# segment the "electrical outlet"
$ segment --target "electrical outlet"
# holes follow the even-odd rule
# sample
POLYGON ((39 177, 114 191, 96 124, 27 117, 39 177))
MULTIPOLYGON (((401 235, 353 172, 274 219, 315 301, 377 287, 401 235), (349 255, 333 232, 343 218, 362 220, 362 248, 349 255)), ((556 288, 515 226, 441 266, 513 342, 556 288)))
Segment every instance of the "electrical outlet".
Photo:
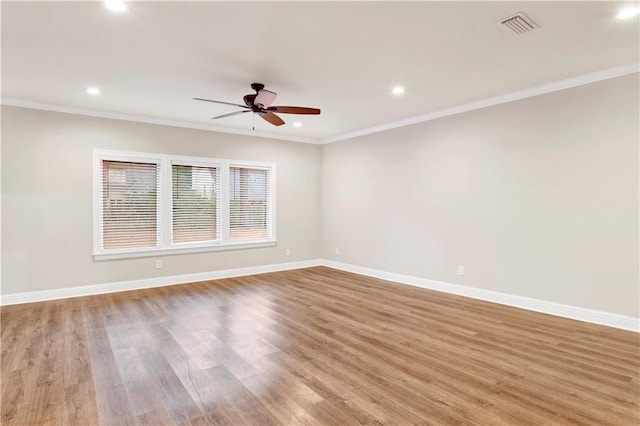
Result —
POLYGON ((161 269, 162 267, 162 260, 158 259, 156 260, 155 261, 155 268, 157 269, 161 269))
POLYGON ((464 274, 464 266, 459 265, 458 267, 458 271, 457 272, 459 276, 463 276, 464 274))
POLYGON ((285 248, 285 255, 287 256, 291 255, 291 251, 288 247, 286 250, 285 248))
POLYGON ((334 253, 335 251, 335 255, 339 255, 340 254, 340 250, 339 248, 335 248, 334 253))

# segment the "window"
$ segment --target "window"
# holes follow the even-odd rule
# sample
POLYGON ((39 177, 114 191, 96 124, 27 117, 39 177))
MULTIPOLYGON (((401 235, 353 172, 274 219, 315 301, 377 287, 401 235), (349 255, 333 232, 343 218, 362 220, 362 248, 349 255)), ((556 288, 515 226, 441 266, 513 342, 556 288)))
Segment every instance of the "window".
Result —
POLYGON ((216 241, 220 239, 219 226, 218 220, 220 216, 219 206, 220 192, 219 180, 219 167, 200 167, 172 164, 172 243, 180 243, 210 241, 216 241))
POLYGON ((158 164, 150 163, 115 161, 103 160, 101 164, 102 210, 102 219, 103 229, 101 235, 101 245, 106 249, 114 249, 126 247, 157 247, 159 240, 158 213, 158 189, 159 181, 158 164))
POLYGON ((206 158, 107 151, 95 151, 94 156, 94 256, 97 260, 182 253, 275 245, 274 207, 275 165, 269 164, 206 158))
POLYGON ((269 225, 269 170, 238 167, 230 167, 230 185, 229 189, 230 199, 230 239, 236 241, 267 238, 270 226, 269 225))

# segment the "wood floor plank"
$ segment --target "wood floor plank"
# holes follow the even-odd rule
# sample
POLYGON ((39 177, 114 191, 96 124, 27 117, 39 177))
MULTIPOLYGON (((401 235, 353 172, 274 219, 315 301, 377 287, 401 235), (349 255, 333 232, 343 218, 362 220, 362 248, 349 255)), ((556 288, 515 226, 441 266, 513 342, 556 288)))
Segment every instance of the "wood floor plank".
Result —
POLYGON ((190 422, 194 424, 224 424, 235 425, 242 424, 243 420, 236 410, 229 402, 226 398, 231 396, 220 384, 221 380, 219 376, 220 372, 216 367, 204 369, 199 369, 196 363, 186 360, 172 365, 185 388, 190 394, 204 415, 190 422))
POLYGON ((67 309, 69 314, 65 316, 64 331, 64 364, 63 368, 64 384, 64 404, 63 424, 88 424, 97 417, 97 407, 91 368, 91 359, 87 344, 86 316, 82 304, 83 298, 69 300, 71 306, 67 309))
POLYGON ((1 412, 3 425, 59 424, 80 425, 106 424, 209 425, 381 425, 385 424, 578 425, 640 425, 640 334, 388 282, 317 266, 313 268, 40 303, 4 307, 0 310, 2 354, 1 412))
POLYGON ((178 424, 190 421, 203 415, 193 399, 182 383, 174 370, 164 357, 160 351, 146 351, 140 354, 141 363, 145 368, 148 375, 155 378, 163 393, 164 408, 171 418, 178 424))
MULTIPOLYGON (((88 309, 88 323, 90 331, 88 333, 88 345, 90 357, 92 361, 91 367, 98 411, 98 422, 105 424, 129 424, 133 416, 130 405, 129 396, 122 381, 114 355, 100 308, 94 306, 88 309)), ((109 298, 105 297, 105 303, 110 303, 109 298)))

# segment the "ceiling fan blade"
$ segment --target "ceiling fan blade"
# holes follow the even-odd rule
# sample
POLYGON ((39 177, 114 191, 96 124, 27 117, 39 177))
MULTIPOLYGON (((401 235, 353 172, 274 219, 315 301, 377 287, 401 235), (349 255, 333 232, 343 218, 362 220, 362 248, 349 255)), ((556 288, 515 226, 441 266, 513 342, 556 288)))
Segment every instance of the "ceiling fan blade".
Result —
POLYGON ((296 114, 306 114, 317 115, 321 113, 321 110, 316 108, 301 107, 289 106, 273 106, 266 108, 269 111, 281 113, 296 114))
POLYGON ((249 112, 251 112, 251 110, 247 109, 248 110, 238 111, 234 112, 218 116, 214 117, 212 117, 212 119, 216 119, 234 116, 237 115, 249 112))
POLYGON ((228 105, 235 106, 247 109, 249 109, 249 107, 245 105, 236 104, 227 102, 212 100, 200 98, 192 98, 195 100, 210 102, 215 103, 228 105))
POLYGON ((275 99, 277 95, 277 93, 264 89, 258 92, 253 102, 254 105, 260 105, 264 108, 268 107, 272 104, 275 99))
POLYGON ((285 123, 280 117, 273 113, 268 111, 264 112, 260 112, 259 114, 263 119, 272 124, 276 126, 279 126, 285 124, 285 123))

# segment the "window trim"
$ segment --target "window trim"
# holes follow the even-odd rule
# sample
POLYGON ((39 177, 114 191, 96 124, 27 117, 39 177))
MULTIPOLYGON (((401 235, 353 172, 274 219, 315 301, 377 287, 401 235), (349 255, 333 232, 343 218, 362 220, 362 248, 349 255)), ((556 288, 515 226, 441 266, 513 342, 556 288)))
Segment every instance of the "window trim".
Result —
POLYGON ((162 154, 112 150, 94 149, 93 156, 93 260, 106 260, 208 252, 277 246, 275 217, 276 207, 276 167, 274 163, 162 154), (160 234, 159 245, 154 247, 105 249, 100 246, 103 226, 102 186, 100 177, 102 160, 150 163, 157 163, 160 176, 157 194, 157 220, 160 234), (172 213, 173 209, 172 186, 172 168, 174 164, 201 167, 216 167, 220 169, 220 217, 218 218, 220 227, 220 239, 214 241, 173 243, 172 213), (269 170, 269 208, 267 218, 269 237, 265 239, 242 241, 229 241, 229 167, 240 167, 269 170))

